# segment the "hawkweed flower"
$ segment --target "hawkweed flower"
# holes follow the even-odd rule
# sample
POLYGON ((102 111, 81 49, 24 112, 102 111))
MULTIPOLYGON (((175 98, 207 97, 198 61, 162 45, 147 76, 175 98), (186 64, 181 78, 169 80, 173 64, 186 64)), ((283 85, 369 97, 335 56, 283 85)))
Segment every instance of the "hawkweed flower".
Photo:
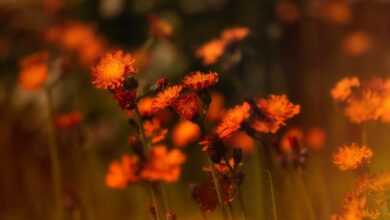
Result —
POLYGON ((260 113, 251 123, 251 126, 255 131, 265 133, 275 133, 281 126, 285 125, 285 121, 297 115, 300 111, 300 106, 294 104, 289 101, 286 95, 271 95, 266 99, 256 99, 256 107, 260 113))
POLYGON ((331 91, 331 95, 334 100, 337 101, 346 101, 352 94, 352 89, 357 88, 360 86, 360 82, 358 78, 356 77, 346 77, 339 81, 331 91))
POLYGON ((74 111, 72 112, 61 114, 56 116, 54 120, 55 120, 55 124, 57 128, 59 128, 64 129, 73 127, 79 125, 82 119, 82 116, 80 112, 78 111, 74 111))
POLYGON ((196 93, 194 92, 188 92, 180 95, 173 103, 173 107, 176 112, 183 118, 187 120, 190 120, 194 118, 201 110, 201 103, 200 99, 196 93))
POLYGON ((319 14, 321 18, 325 21, 329 23, 335 24, 339 24, 341 25, 349 23, 351 21, 352 15, 351 9, 347 1, 333 0, 329 1, 327 1, 322 4, 319 9, 319 14))
POLYGON ((114 90, 122 87, 125 80, 127 76, 136 74, 136 70, 134 66, 135 61, 131 55, 120 50, 106 53, 92 69, 92 78, 93 78, 92 82, 97 88, 102 89, 109 89, 114 90))
POLYGON ((143 168, 141 175, 144 179, 151 181, 173 182, 177 181, 181 173, 181 165, 185 162, 186 158, 184 154, 178 149, 174 149, 168 150, 166 146, 162 145, 158 145, 151 148, 149 153, 147 162, 143 168))
POLYGON ((333 162, 339 169, 344 171, 349 170, 354 170, 366 164, 368 164, 373 156, 373 152, 372 151, 369 147, 365 146, 357 146, 359 145, 352 143, 354 144, 348 145, 344 145, 339 148, 333 155, 333 162))
POLYGON ((371 39, 368 35, 368 34, 364 32, 359 31, 357 32, 353 32, 346 36, 342 42, 342 47, 343 51, 346 55, 354 57, 363 55, 365 53, 372 47, 372 43, 371 39))
POLYGON ((376 120, 380 118, 380 108, 382 104, 382 99, 381 95, 374 91, 370 90, 365 90, 360 97, 357 97, 350 100, 349 101, 345 107, 345 115, 349 118, 351 122, 356 123, 360 123, 371 120, 376 120))
POLYGON ((171 107, 176 100, 180 95, 183 88, 181 85, 172 85, 174 86, 170 86, 161 91, 153 98, 152 107, 153 111, 156 112, 157 112, 164 109, 168 107, 171 107))
POLYGON ((173 32, 173 28, 171 24, 166 20, 154 15, 150 15, 148 18, 149 24, 149 28, 151 35, 156 37, 159 38, 167 38, 171 36, 173 32))
POLYGON ((21 60, 20 65, 19 83, 22 88, 26 90, 34 90, 38 89, 42 87, 46 81, 48 76, 48 52, 38 52, 26 57, 21 60))
POLYGON ((244 102, 244 103, 233 108, 227 111, 219 125, 218 125, 216 129, 216 133, 221 140, 230 136, 235 132, 239 130, 244 122, 250 117, 251 112, 251 108, 249 103, 248 102, 244 102))
POLYGON ((218 73, 214 72, 205 73, 198 71, 196 72, 190 73, 189 75, 185 76, 182 82, 183 87, 195 90, 200 90, 211 87, 218 83, 219 79, 219 77, 218 73))
POLYGON ((218 121, 223 117, 225 110, 224 96, 222 94, 215 92, 211 92, 210 97, 211 95, 211 102, 210 102, 206 117, 207 120, 212 121, 218 121))
POLYGON ((221 33, 221 37, 220 38, 226 42, 230 43, 243 40, 245 38, 249 35, 250 31, 247 27, 234 27, 225 30, 221 33))
POLYGON ((306 145, 309 149, 317 151, 323 148, 325 144, 326 140, 326 134, 324 130, 320 128, 312 128, 308 130, 305 135, 305 141, 306 145))
POLYGON ((172 138, 174 145, 180 147, 184 147, 188 146, 188 145, 196 142, 199 138, 201 134, 201 132, 200 128, 197 124, 187 120, 185 120, 178 122, 178 123, 173 129, 172 134, 172 138))
POLYGON ((225 50, 226 44, 226 42, 222 40, 218 39, 214 39, 210 41, 204 44, 204 45, 197 49, 195 54, 197 58, 201 59, 204 65, 210 65, 216 63, 218 60, 223 54, 225 50))
POLYGON ((123 88, 119 88, 112 91, 114 96, 114 98, 118 103, 121 108, 126 110, 130 110, 134 108, 135 107, 135 103, 134 102, 136 98, 136 91, 134 90, 128 90, 123 88))
POLYGON ((303 141, 304 137, 304 132, 299 128, 290 128, 282 137, 279 146, 280 146, 280 150, 284 153, 290 153, 294 150, 295 144, 297 141, 300 145, 303 141))
POLYGON ((151 116, 153 113, 153 98, 149 97, 145 97, 141 99, 137 102, 137 108, 141 116, 151 116))
POLYGON ((138 166, 138 159, 139 158, 134 155, 123 155, 121 161, 115 161, 111 163, 108 172, 106 176, 106 185, 111 188, 122 189, 126 187, 130 183, 135 182, 139 180, 139 178, 137 174, 138 166))
POLYGON ((248 154, 252 153, 254 151, 255 143, 254 139, 244 132, 243 131, 239 131, 237 132, 236 132, 230 137, 226 139, 226 144, 230 146, 235 149, 239 149, 248 154))
POLYGON ((144 132, 146 137, 151 139, 152 144, 156 144, 164 140, 165 140, 166 136, 168 132, 168 129, 164 129, 161 122, 158 118, 154 117, 152 119, 144 121, 143 126, 144 132))

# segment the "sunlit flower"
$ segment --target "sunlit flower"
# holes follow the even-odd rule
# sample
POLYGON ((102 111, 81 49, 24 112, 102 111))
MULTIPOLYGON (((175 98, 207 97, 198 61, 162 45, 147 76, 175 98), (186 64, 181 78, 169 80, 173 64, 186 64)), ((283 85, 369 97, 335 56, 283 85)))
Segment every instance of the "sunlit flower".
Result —
POLYGON ((179 97, 181 92, 183 88, 181 85, 175 85, 168 87, 162 91, 157 94, 156 97, 153 98, 152 107, 152 108, 154 112, 158 112, 158 111, 168 107, 172 105, 177 98, 179 97))
POLYGON ((326 138, 326 134, 324 130, 320 128, 312 128, 306 133, 305 137, 305 141, 308 147, 313 150, 318 150, 322 149, 325 144, 326 138))
POLYGON ((363 91, 363 93, 360 98, 355 98, 350 100, 347 104, 345 108, 345 112, 346 116, 350 119, 351 122, 356 123, 360 123, 371 120, 377 120, 380 116, 380 109, 382 102, 382 97, 378 94, 376 92, 369 90, 365 90, 367 91, 363 91))
POLYGON ((252 153, 254 149, 255 145, 255 142, 252 137, 251 137, 247 134, 244 132, 240 131, 235 133, 230 137, 226 140, 226 143, 234 148, 240 149, 245 153, 252 153))
POLYGON ((138 165, 138 159, 136 156, 132 155, 124 155, 121 161, 115 161, 111 163, 108 172, 106 176, 106 185, 111 188, 124 189, 129 183, 138 181, 140 179, 139 178, 136 173, 137 173, 138 165))
POLYGON ((98 58, 102 56, 106 50, 104 41, 102 39, 98 38, 94 38, 89 41, 85 42, 82 46, 77 49, 77 52, 80 58, 81 64, 85 65, 89 65, 94 63, 94 62, 98 60, 98 58))
POLYGON ((181 96, 174 101, 173 106, 176 112, 183 118, 187 120, 191 120, 192 119, 200 112, 201 104, 198 95, 194 92, 191 92, 183 94, 181 96))
POLYGON ((22 88, 28 90, 33 90, 41 88, 46 81, 48 73, 48 53, 46 52, 39 52, 32 55, 25 57, 20 63, 20 67, 21 69, 19 77, 19 82, 22 88))
POLYGON ((361 220, 365 219, 366 215, 365 216, 365 211, 367 207, 367 202, 366 197, 353 194, 348 194, 350 195, 347 195, 343 204, 343 208, 340 214, 334 215, 331 218, 331 220, 361 220))
POLYGON ((331 91, 332 98, 337 101, 344 101, 348 99, 351 95, 352 93, 352 89, 360 86, 360 82, 358 78, 356 77, 346 77, 339 81, 331 91))
POLYGON ((293 145, 297 142, 300 143, 304 142, 303 141, 304 134, 302 130, 298 128, 290 128, 282 137, 280 143, 280 148, 283 153, 291 153, 294 149, 292 148, 297 147, 293 145))
POLYGON ((247 37, 249 35, 250 31, 247 27, 232 27, 234 28, 230 28, 223 31, 221 35, 221 39, 229 43, 237 41, 240 41, 247 37))
POLYGON ((149 97, 144 97, 138 101, 137 106, 139 113, 143 116, 149 116, 153 113, 153 109, 152 105, 153 101, 153 98, 149 97))
POLYGON ((190 74, 184 77, 182 83, 184 87, 196 90, 201 90, 213 86, 217 83, 219 79, 219 75, 215 72, 203 73, 199 71, 190 74))
POLYGON ((261 115, 259 116, 251 123, 251 127, 258 132, 271 133, 275 133, 281 126, 285 125, 285 121, 297 115, 300 111, 300 106, 294 104, 289 101, 286 95, 271 95, 266 99, 257 99, 256 104, 257 108, 261 111, 261 115))
POLYGON ((357 146, 359 145, 352 143, 354 144, 341 146, 338 150, 333 156, 333 163, 337 166, 338 166, 340 170, 354 170, 360 167, 365 164, 369 163, 373 155, 372 151, 369 147, 365 146, 357 146))
POLYGON ((201 132, 199 126, 191 121, 186 120, 184 121, 180 121, 174 128, 172 134, 172 138, 174 145, 180 147, 184 147, 197 141, 200 136, 201 132))
POLYGON ((134 65, 135 61, 131 55, 119 50, 112 52, 106 53, 99 61, 97 65, 93 67, 92 72, 93 81, 92 82, 97 88, 106 89, 116 89, 121 87, 126 77, 130 74, 135 74, 136 72, 134 65))
POLYGON ((195 52, 196 57, 202 59, 203 64, 206 65, 210 65, 216 63, 218 60, 223 54, 225 50, 226 42, 222 40, 218 39, 214 39, 206 43, 196 50, 196 54, 195 52))
POLYGON ((151 15, 149 17, 150 29, 150 33, 154 36, 162 38, 166 38, 171 36, 173 32, 173 28, 171 24, 167 21, 157 16, 151 15))
POLYGON ((342 45, 343 51, 347 54, 345 55, 354 56, 359 56, 365 53, 371 48, 372 44, 370 37, 364 32, 354 32, 346 36, 342 43, 342 45))
POLYGON ((79 125, 82 119, 82 116, 80 112, 76 111, 72 112, 71 112, 58 115, 55 119, 55 124, 57 128, 68 128, 79 125))
POLYGON ((168 150, 164 145, 153 146, 149 153, 148 160, 143 169, 141 174, 144 179, 151 181, 156 181, 173 182, 177 181, 180 175, 181 171, 181 165, 185 162, 186 158, 184 154, 180 150, 176 149, 168 150))
POLYGON ((275 10, 275 12, 278 18, 281 22, 289 24, 297 22, 300 18, 301 16, 297 6, 294 2, 285 0, 282 0, 277 3, 275 10))
POLYGON ((242 123, 250 117, 250 113, 251 109, 250 104, 246 102, 244 102, 244 103, 233 108, 227 111, 223 118, 221 122, 216 129, 216 132, 219 138, 223 139, 228 137, 241 128, 242 123))

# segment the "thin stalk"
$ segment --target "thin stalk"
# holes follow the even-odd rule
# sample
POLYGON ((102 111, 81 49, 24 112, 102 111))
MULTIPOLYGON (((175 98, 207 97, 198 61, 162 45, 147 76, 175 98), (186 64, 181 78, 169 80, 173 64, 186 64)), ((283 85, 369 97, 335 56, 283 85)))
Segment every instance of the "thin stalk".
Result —
POLYGON ((267 176, 269 183, 271 196, 272 208, 273 220, 278 220, 277 212, 277 208, 275 196, 273 180, 271 173, 269 170, 267 170, 264 172, 268 175, 267 176))
POLYGON ((62 181, 60 165, 59 153, 57 140, 54 126, 53 121, 54 123, 53 116, 53 106, 51 94, 51 91, 48 87, 45 91, 47 109, 48 113, 48 147, 51 165, 52 175, 53 192, 55 199, 57 219, 62 220, 64 219, 64 210, 62 194, 62 181))
POLYGON ((215 170, 214 167, 213 163, 209 157, 207 157, 208 162, 210 167, 211 167, 212 180, 216 191, 218 201, 221 206, 222 214, 222 216, 224 220, 228 220, 228 213, 226 209, 223 201, 222 192, 220 188, 220 184, 215 170))
POLYGON ((149 188, 150 188, 151 200, 152 200, 153 208, 154 213, 153 214, 155 220, 160 220, 161 218, 160 208, 158 202, 157 195, 154 185, 153 187, 153 183, 151 183, 149 188))

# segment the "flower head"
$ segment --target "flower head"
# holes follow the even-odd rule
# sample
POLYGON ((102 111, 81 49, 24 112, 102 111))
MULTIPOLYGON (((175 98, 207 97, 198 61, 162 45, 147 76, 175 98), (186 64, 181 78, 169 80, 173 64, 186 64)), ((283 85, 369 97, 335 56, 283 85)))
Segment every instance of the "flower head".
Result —
POLYGON ((76 111, 72 112, 71 112, 58 115, 55 119, 55 124, 57 128, 69 128, 78 125, 82 119, 82 116, 80 112, 76 111))
POLYGON ((326 138, 326 134, 324 130, 320 128, 312 128, 306 133, 305 137, 305 141, 308 147, 313 150, 319 150, 323 148, 325 144, 326 138))
POLYGON ((345 107, 345 115, 349 118, 351 122, 356 123, 360 123, 371 120, 377 120, 380 116, 380 112, 382 103, 382 99, 381 95, 374 91, 370 90, 365 90, 361 96, 362 97, 356 97, 350 100, 349 101, 345 107))
POLYGON ((145 134, 146 137, 151 139, 151 142, 154 144, 158 143, 164 140, 168 131, 168 130, 163 128, 161 122, 158 118, 155 117, 150 120, 148 120, 144 121, 143 126, 145 134))
POLYGON ((92 82, 97 88, 104 89, 116 89, 122 87, 124 81, 127 76, 131 74, 135 74, 136 70, 134 66, 135 61, 131 55, 124 52, 120 50, 112 52, 106 53, 99 61, 96 66, 93 67, 92 72, 93 81, 92 82))
POLYGON ((154 36, 162 38, 166 38, 171 36, 173 32, 173 28, 171 24, 167 21, 157 16, 151 15, 149 17, 150 29, 150 33, 154 36))
POLYGON ((207 114, 207 119, 211 121, 217 121, 221 119, 224 113, 225 109, 224 96, 221 94, 216 92, 212 92, 211 95, 211 101, 207 114))
POLYGON ((162 91, 157 94, 156 97, 153 98, 152 107, 153 111, 156 112, 171 106, 180 95, 181 92, 183 88, 181 85, 175 85, 168 87, 162 91))
POLYGON ((281 140, 280 143, 280 148, 283 153, 290 153, 294 150, 295 144, 296 143, 302 143, 304 135, 303 131, 301 129, 297 128, 291 128, 283 135, 281 140))
POLYGON ((354 57, 362 55, 368 51, 371 48, 372 44, 371 40, 367 33, 358 31, 359 32, 354 32, 346 36, 342 44, 343 51, 349 56, 353 56, 354 57))
POLYGON ((203 64, 206 65, 210 65, 216 63, 221 56, 222 56, 225 50, 226 44, 226 42, 222 40, 218 39, 214 39, 206 43, 196 50, 196 54, 195 52, 196 57, 202 59, 203 64))
POLYGON ((152 115, 153 111, 152 102, 153 104, 153 98, 149 97, 144 97, 138 101, 137 106, 138 110, 142 116, 148 116, 152 115))
POLYGON ((156 181, 173 182, 177 181, 180 175, 181 171, 181 165, 185 162, 186 158, 184 154, 180 150, 176 149, 168 150, 164 145, 155 146, 150 150, 148 160, 143 169, 141 174, 144 179, 151 181, 156 181))
POLYGON ((185 88, 189 88, 195 90, 201 90, 213 86, 218 82, 219 78, 219 77, 218 73, 214 72, 207 73, 203 73, 199 71, 190 74, 184 77, 182 83, 185 88))
POLYGON ((24 58, 20 63, 20 67, 21 69, 19 77, 19 82, 22 88, 28 90, 33 90, 41 88, 42 86, 46 81, 48 73, 48 53, 46 52, 39 52, 34 54, 33 54, 24 58))
POLYGON ((249 103, 245 102, 244 103, 233 108, 227 111, 222 120, 216 129, 216 132, 219 138, 223 139, 228 137, 241 128, 242 123, 244 123, 250 116, 251 108, 249 103))
POLYGON ((357 146, 359 145, 352 143, 354 144, 349 145, 345 145, 339 148, 337 152, 333 155, 333 163, 338 166, 340 170, 353 170, 358 168, 367 163, 369 163, 373 155, 372 151, 369 147, 365 146, 357 146))
POLYGON ((172 138, 174 145, 180 147, 184 147, 197 141, 201 134, 200 127, 196 124, 190 121, 186 120, 184 121, 180 121, 174 128, 172 134, 172 138))
POLYGON ((292 118, 300 112, 300 106, 294 104, 289 101, 286 95, 271 95, 266 99, 258 99, 256 102, 256 106, 261 113, 261 115, 256 118, 251 124, 251 127, 258 132, 271 133, 275 133, 280 127, 284 125, 286 120, 292 118))
POLYGON ((173 103, 173 106, 176 112, 183 118, 187 120, 190 120, 194 118, 200 111, 201 105, 200 100, 198 96, 195 92, 191 92, 183 94, 173 103))
POLYGON ((221 35, 221 39, 222 39, 226 42, 232 43, 230 42, 240 41, 247 37, 249 35, 250 31, 247 27, 232 27, 234 28, 230 28, 223 31, 221 35))
POLYGON ((138 163, 138 159, 136 156, 132 155, 124 155, 121 161, 115 161, 111 163, 108 172, 106 176, 106 185, 111 188, 124 189, 129 183, 138 181, 140 179, 137 175, 138 163))
POLYGON ((230 146, 237 149, 241 149, 244 153, 252 153, 254 149, 255 145, 255 142, 252 137, 249 136, 249 135, 242 131, 238 131, 240 132, 236 132, 226 140, 226 143, 230 146))
POLYGON ((346 77, 339 81, 336 85, 331 91, 332 98, 337 101, 344 101, 348 99, 350 97, 352 93, 352 89, 360 86, 360 82, 358 78, 356 77, 346 77))

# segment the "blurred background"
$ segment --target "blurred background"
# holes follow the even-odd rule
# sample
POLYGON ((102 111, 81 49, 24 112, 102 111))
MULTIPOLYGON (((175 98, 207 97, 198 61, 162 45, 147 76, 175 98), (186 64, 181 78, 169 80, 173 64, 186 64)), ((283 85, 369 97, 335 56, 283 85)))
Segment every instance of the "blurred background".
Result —
MULTIPOLYGON (((61 83, 54 90, 55 113, 78 111, 82 116, 81 123, 76 128, 58 130, 61 166, 63 177, 65 206, 72 219, 150 219, 147 194, 141 186, 133 185, 124 190, 113 190, 106 187, 104 179, 109 163, 128 151, 127 140, 128 130, 125 115, 107 93, 94 89, 90 82, 90 60, 88 55, 63 55, 65 50, 54 48, 57 41, 47 42, 47 33, 53 26, 70 22, 78 22, 86 25, 108 46, 136 52, 149 40, 151 17, 162 18, 172 26, 170 37, 155 39, 147 56, 147 67, 142 72, 141 85, 166 76, 173 81, 194 70, 211 70, 219 72, 223 79, 216 89, 223 97, 226 108, 240 103, 244 98, 272 94, 287 94, 290 100, 301 105, 301 113, 273 138, 275 142, 290 128, 297 127, 305 131, 320 127, 326 134, 326 141, 321 149, 311 150, 303 168, 298 171, 292 167, 282 167, 275 158, 273 172, 278 220, 329 219, 331 215, 341 207, 343 196, 351 187, 355 178, 354 173, 341 173, 331 164, 331 154, 338 145, 361 141, 361 126, 350 124, 333 102, 329 94, 331 88, 341 77, 352 76, 367 79, 374 77, 388 77, 390 65, 390 48, 388 42, 390 35, 390 2, 385 0, 159 0, 0 0, 0 219, 8 220, 31 219, 49 219, 52 201, 50 162, 48 156, 44 96, 39 92, 23 91, 18 83, 19 65, 21 58, 38 51, 51 50, 65 62, 61 83), (195 55, 195 51, 206 42, 217 37, 224 29, 241 25, 250 29, 249 37, 226 51, 220 61, 211 65, 204 65, 195 55), (297 180, 294 175, 302 175, 302 180, 297 180)), ((200 147, 194 144, 185 148, 188 158, 180 182, 166 186, 170 205, 177 215, 177 219, 202 219, 198 206, 191 197, 191 185, 204 179, 200 147)), ((265 154, 256 150, 246 158, 244 170, 246 174, 242 189, 248 219, 272 219, 269 182, 259 161, 265 154)), ((390 165, 388 158, 390 140, 388 136, 389 126, 381 123, 367 124, 368 143, 374 150, 375 154, 371 169, 377 171, 387 170, 390 165)), ((218 219, 218 213, 212 213, 210 219, 218 219)))

